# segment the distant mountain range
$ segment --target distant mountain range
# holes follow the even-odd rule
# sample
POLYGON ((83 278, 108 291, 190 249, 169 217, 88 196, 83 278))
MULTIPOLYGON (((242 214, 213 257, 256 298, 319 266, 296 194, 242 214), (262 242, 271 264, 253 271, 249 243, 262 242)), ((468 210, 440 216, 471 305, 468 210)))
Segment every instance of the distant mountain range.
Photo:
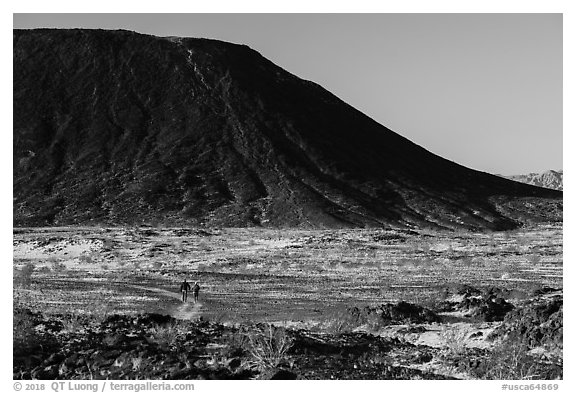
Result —
POLYGON ((119 225, 244 226, 328 228, 337 227, 453 228, 478 230, 515 228, 525 223, 562 221, 562 192, 526 185, 462 166, 433 154, 368 117, 315 83, 301 79, 280 68, 249 47, 214 40, 172 37, 161 38, 127 31, 38 29, 13 31, 13 209, 15 226, 94 224, 119 225))
POLYGON ((523 175, 503 176, 504 177, 515 181, 540 187, 563 191, 563 170, 556 171, 554 170, 549 170, 542 173, 531 173, 523 175))

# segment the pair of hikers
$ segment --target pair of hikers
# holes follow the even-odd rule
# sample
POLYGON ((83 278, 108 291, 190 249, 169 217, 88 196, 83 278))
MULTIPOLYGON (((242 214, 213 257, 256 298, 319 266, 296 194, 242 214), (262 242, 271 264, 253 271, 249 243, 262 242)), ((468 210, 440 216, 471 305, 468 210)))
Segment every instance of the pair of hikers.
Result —
POLYGON ((194 303, 197 303, 200 287, 198 283, 199 282, 195 282, 194 286, 191 287, 189 283, 188 283, 185 278, 184 280, 180 286, 180 290, 182 294, 182 302, 186 302, 187 301, 188 291, 192 290, 193 294, 194 303))

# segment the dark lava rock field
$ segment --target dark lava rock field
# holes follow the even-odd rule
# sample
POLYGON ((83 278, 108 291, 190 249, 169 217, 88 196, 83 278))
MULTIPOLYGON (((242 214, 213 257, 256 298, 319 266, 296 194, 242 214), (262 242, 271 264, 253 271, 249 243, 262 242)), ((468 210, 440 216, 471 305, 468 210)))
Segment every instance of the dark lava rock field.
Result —
POLYGON ((404 302, 383 305, 373 309, 349 309, 349 321, 356 321, 338 332, 289 328, 260 323, 225 325, 200 319, 193 321, 177 320, 167 315, 153 314, 103 316, 99 319, 69 315, 45 316, 19 307, 14 313, 14 360, 13 371, 15 379, 320 379, 454 379, 454 370, 469 378, 502 379, 551 379, 562 378, 562 295, 554 294, 524 301, 521 306, 507 312, 503 322, 488 337, 496 343, 492 348, 465 348, 450 350, 411 343, 402 336, 386 337, 355 328, 366 323, 368 317, 378 315, 378 321, 370 327, 374 332, 377 322, 382 326, 409 322, 403 333, 424 333, 431 324, 444 323, 442 316, 424 307, 404 302), (530 352, 538 348, 552 350, 547 354, 530 352))

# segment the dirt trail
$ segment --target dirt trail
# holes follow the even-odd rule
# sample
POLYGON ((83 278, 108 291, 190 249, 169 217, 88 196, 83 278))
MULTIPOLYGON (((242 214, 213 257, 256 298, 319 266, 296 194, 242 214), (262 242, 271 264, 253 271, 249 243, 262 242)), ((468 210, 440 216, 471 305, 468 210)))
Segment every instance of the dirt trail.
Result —
POLYGON ((181 294, 169 291, 161 288, 153 287, 148 287, 136 285, 128 285, 136 289, 149 291, 158 293, 171 298, 177 299, 180 304, 178 306, 174 307, 169 310, 169 314, 174 318, 187 320, 199 318, 202 314, 203 303, 199 302, 195 303, 191 300, 185 303, 181 303, 181 294))

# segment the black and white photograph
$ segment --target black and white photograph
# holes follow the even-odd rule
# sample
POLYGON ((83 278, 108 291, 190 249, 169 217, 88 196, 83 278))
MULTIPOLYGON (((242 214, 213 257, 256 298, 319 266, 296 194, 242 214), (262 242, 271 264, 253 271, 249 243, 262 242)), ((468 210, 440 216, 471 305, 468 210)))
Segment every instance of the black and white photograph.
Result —
POLYGON ((13 333, 12 373, 15 386, 28 380, 75 381, 64 392, 94 381, 179 381, 182 390, 192 391, 196 380, 466 380, 517 381, 501 389, 515 390, 537 380, 548 390, 557 390, 563 378, 563 13, 13 13, 12 253, 13 333))

